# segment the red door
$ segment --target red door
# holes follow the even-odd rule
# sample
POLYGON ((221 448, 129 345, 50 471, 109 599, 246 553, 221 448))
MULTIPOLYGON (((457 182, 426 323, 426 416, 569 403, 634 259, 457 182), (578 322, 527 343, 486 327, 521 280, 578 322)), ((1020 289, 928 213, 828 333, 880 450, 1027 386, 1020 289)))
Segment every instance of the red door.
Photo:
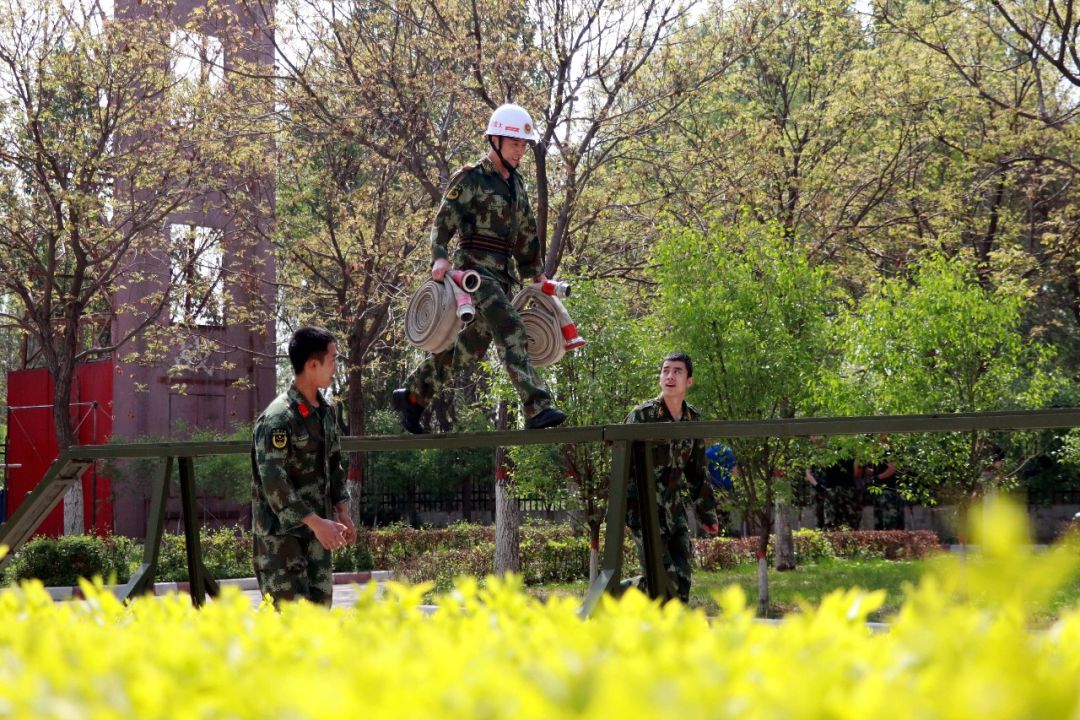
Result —
MULTIPOLYGON (((7 511, 9 517, 42 478, 58 453, 53 421, 54 386, 50 374, 44 369, 8 372, 7 511)), ((80 365, 77 369, 70 409, 77 444, 104 444, 112 435, 112 387, 113 369, 111 360, 80 365)), ((82 476, 85 504, 84 531, 94 530, 102 534, 111 532, 113 524, 111 492, 111 481, 94 465, 82 476)), ((59 504, 38 528, 37 534, 59 536, 63 529, 63 508, 59 504)))

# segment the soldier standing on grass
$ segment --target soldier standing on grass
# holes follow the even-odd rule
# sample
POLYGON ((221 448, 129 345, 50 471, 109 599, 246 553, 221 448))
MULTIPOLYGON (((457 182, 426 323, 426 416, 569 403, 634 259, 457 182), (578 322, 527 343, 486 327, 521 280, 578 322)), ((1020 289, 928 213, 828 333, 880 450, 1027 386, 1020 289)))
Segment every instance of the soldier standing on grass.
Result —
POLYGON ((556 426, 565 421, 567 415, 552 406, 550 393, 530 362, 525 326, 510 300, 511 286, 524 278, 544 283, 543 260, 535 220, 524 183, 516 170, 522 157, 537 138, 530 115, 520 106, 505 103, 492 113, 486 134, 491 150, 474 166, 465 166, 450 179, 431 232, 432 280, 439 281, 453 268, 478 271, 482 279, 479 289, 472 293, 477 317, 460 332, 453 347, 430 356, 413 371, 403 387, 393 391, 393 403, 404 429, 415 435, 427 432, 420 419, 430 399, 461 370, 483 356, 494 339, 504 366, 521 400, 528 430, 556 426), (447 244, 455 232, 459 237, 452 266, 447 244), (511 258, 519 274, 514 274, 511 258))
MULTIPOLYGON (((703 439, 675 439, 648 443, 646 452, 651 452, 656 482, 657 506, 663 563, 675 583, 679 598, 688 603, 691 584, 693 555, 686 513, 682 511, 684 498, 688 498, 705 532, 711 536, 718 533, 717 502, 708 476, 703 439)), ((684 353, 670 353, 662 362, 659 380, 661 395, 639 405, 626 416, 625 423, 670 422, 687 422, 699 420, 699 413, 684 400, 693 380, 693 365, 690 357, 684 353)), ((635 542, 642 568, 645 564, 641 510, 638 506, 637 484, 643 480, 640 475, 642 468, 634 466, 631 471, 628 493, 627 523, 635 542)), ((626 584, 643 588, 644 578, 628 580, 626 584)))
POLYGON ((328 606, 332 604, 333 586, 331 551, 356 541, 356 530, 348 513, 347 492, 335 412, 319 391, 330 387, 336 368, 336 346, 333 336, 322 328, 301 327, 293 334, 287 351, 296 377, 288 391, 278 396, 255 422, 251 454, 253 471, 252 493, 254 566, 261 593, 272 596, 274 603, 302 598, 328 606))

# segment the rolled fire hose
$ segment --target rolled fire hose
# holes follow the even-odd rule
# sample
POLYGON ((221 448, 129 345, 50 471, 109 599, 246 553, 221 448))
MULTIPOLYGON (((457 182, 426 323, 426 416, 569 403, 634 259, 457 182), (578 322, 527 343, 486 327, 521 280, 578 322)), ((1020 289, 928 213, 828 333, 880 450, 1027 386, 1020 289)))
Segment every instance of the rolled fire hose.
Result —
MULTIPOLYGON (((433 353, 442 352, 450 347, 465 324, 473 319, 475 311, 468 293, 478 290, 481 276, 475 271, 452 271, 442 281, 426 280, 412 297, 406 311, 406 336, 411 345, 433 353)), ((579 348, 587 343, 579 334, 575 324, 558 298, 569 295, 570 284, 550 281, 525 286, 513 299, 512 304, 518 310, 526 329, 530 359, 533 364, 540 367, 546 367, 560 360, 568 350, 579 348)))
POLYGON ((471 321, 476 313, 469 294, 480 287, 480 274, 472 270, 448 272, 442 281, 426 280, 411 298, 405 315, 406 335, 408 342, 414 346, 432 353, 437 353, 447 349, 454 343, 457 335, 467 322, 471 321))
POLYGON ((530 361, 536 366, 545 367, 555 363, 563 357, 566 351, 575 349, 585 345, 587 341, 580 337, 575 324, 558 297, 569 295, 570 288, 568 284, 549 280, 544 283, 536 283, 526 286, 513 298, 512 305, 518 310, 526 329, 530 361))

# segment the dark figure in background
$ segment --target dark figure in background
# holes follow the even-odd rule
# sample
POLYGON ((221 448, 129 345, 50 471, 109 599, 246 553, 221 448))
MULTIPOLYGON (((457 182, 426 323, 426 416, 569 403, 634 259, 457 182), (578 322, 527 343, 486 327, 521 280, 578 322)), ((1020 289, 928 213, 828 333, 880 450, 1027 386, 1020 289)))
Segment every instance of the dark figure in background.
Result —
POLYGON ((715 443, 705 450, 709 478, 717 497, 717 513, 720 531, 731 528, 731 516, 730 505, 734 498, 734 479, 738 473, 738 465, 732 449, 721 443, 715 443))
POLYGON ((864 466, 863 471, 867 479, 867 487, 878 488, 878 492, 872 493, 875 522, 875 530, 903 530, 905 526, 904 515, 904 510, 907 504, 899 491, 897 483, 898 479, 896 467, 890 460, 879 464, 864 466))
POLYGON ((823 517, 819 517, 819 527, 828 530, 850 529, 856 530, 860 529, 865 491, 861 469, 857 479, 854 459, 842 460, 823 470, 817 469, 807 469, 805 476, 807 481, 823 495, 823 517))

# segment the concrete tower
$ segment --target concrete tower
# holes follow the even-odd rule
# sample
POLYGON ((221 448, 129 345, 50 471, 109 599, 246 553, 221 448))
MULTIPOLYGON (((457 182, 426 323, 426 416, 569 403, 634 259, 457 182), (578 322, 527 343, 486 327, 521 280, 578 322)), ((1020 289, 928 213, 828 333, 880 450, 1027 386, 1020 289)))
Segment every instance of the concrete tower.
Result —
MULTIPOLYGON (((175 287, 169 308, 157 322, 173 325, 180 337, 155 364, 125 361, 129 354, 147 350, 147 335, 138 335, 115 357, 113 440, 118 441, 150 437, 182 440, 194 430, 231 431, 236 425, 250 423, 276 394, 274 324, 268 319, 255 328, 239 309, 257 306, 273 308, 275 272, 272 249, 268 237, 273 224, 273 177, 267 173, 226 178, 227 182, 244 188, 244 193, 209 191, 167 218, 160 229, 161 246, 170 252, 152 252, 136 259, 143 276, 115 296, 120 308, 173 283, 175 287), (185 248, 198 254, 198 262, 185 262, 185 248)), ((242 59, 272 69, 274 57, 270 35, 270 2, 179 0, 166 9, 176 28, 171 39, 177 54, 172 71, 185 78, 211 85, 228 83, 230 70, 242 59)), ((139 536, 145 531, 145 494, 117 482, 114 509, 114 532, 139 536)), ((149 11, 144 0, 115 0, 116 16, 136 16, 149 11)), ((114 338, 125 336, 139 320, 123 313, 113 325, 114 338)))

